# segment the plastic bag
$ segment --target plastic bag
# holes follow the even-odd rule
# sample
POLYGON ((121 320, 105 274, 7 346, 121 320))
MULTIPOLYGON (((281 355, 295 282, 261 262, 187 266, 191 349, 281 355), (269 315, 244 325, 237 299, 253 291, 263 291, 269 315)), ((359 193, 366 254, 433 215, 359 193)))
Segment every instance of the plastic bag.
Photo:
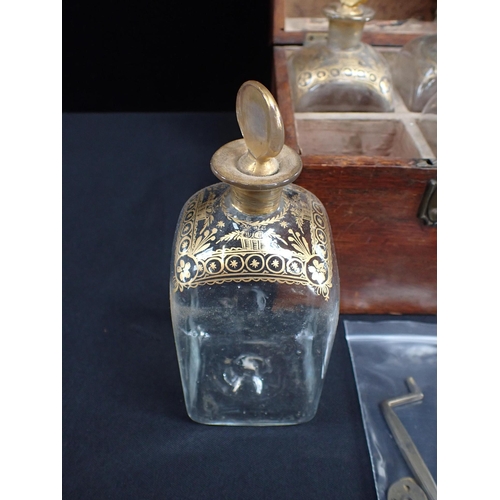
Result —
POLYGON ((347 341, 352 361, 378 498, 382 500, 387 498, 387 491, 393 483, 404 477, 413 477, 386 423, 380 408, 380 402, 409 393, 405 381, 409 377, 413 377, 425 396, 422 402, 404 406, 394 409, 411 437, 433 477, 437 481, 437 346, 436 325, 409 321, 389 321, 377 322, 349 321, 344 321, 347 341))

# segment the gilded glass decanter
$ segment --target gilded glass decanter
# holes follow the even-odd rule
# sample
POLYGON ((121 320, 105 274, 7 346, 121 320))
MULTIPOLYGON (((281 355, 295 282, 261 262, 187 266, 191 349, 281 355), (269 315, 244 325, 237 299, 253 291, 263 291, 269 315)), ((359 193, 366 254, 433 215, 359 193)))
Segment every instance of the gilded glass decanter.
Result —
POLYGON ((328 218, 323 205, 312 193, 292 183, 298 176, 302 168, 300 157, 284 143, 284 127, 276 102, 268 90, 258 82, 248 81, 239 89, 236 105, 238 122, 244 138, 226 144, 212 156, 211 169, 222 182, 201 190, 189 199, 182 210, 174 239, 170 289, 172 321, 187 412, 194 421, 206 424, 231 425, 276 425, 297 424, 310 420, 316 412, 338 321, 339 307, 339 278, 328 218))
POLYGON ((301 49, 292 55, 289 60, 289 72, 295 112, 389 112, 394 111, 391 75, 388 65, 384 58, 369 45, 360 41, 365 22, 371 19, 374 14, 373 9, 360 5, 367 0, 341 0, 342 3, 335 3, 323 10, 329 21, 329 30, 326 43, 319 41, 301 49))
POLYGON ((392 69, 394 84, 404 101, 410 111, 418 112, 422 111, 424 107, 437 93, 437 35, 427 35, 415 39, 407 43, 400 51, 395 59, 392 69))

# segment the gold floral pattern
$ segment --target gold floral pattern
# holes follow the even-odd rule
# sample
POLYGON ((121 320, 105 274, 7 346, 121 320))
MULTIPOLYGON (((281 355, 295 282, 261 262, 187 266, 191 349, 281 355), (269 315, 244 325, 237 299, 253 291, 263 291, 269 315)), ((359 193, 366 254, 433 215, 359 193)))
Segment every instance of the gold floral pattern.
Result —
POLYGON ((330 232, 326 214, 320 202, 310 193, 295 185, 286 186, 283 191, 283 201, 279 210, 269 218, 257 217, 245 218, 231 207, 227 199, 229 187, 221 183, 202 190, 189 200, 180 218, 175 246, 174 290, 182 291, 187 288, 231 282, 264 281, 308 286, 328 301, 332 284, 332 252, 330 232))
POLYGON ((177 272, 181 281, 187 281, 191 276, 190 269, 191 265, 189 262, 185 262, 181 259, 178 266, 177 267, 177 272))

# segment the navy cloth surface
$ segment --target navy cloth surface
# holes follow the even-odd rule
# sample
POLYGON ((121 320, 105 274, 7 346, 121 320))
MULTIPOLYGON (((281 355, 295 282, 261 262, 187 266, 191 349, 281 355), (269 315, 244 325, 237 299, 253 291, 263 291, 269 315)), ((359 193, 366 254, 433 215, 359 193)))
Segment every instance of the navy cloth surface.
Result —
MULTIPOLYGON (((203 426, 190 421, 185 410, 169 312, 168 282, 172 239, 177 219, 184 202, 198 190, 217 181, 209 169, 210 156, 225 143, 241 137, 234 113, 132 114, 63 114, 63 499, 103 499, 138 500, 161 499, 347 499, 372 500, 376 498, 371 468, 348 350, 341 320, 336 338, 317 416, 309 423, 297 426, 267 428, 203 426)), ((365 320, 389 319, 364 316, 365 320)), ((433 317, 417 319, 435 322, 433 317)))

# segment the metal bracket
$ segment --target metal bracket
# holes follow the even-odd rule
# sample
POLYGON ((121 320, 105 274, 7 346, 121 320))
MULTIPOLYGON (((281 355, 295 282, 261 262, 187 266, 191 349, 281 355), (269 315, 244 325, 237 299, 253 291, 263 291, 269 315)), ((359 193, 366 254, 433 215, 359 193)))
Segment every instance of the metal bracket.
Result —
POLYGON ((424 158, 426 159, 421 159, 417 161, 416 166, 419 167, 426 168, 437 167, 437 160, 432 158, 424 158))
POLYGON ((430 500, 437 500, 437 487, 435 482, 413 441, 399 418, 392 408, 423 400, 424 396, 412 376, 405 380, 410 392, 402 396, 386 400, 380 403, 381 409, 386 421, 399 448, 415 478, 430 500))
POLYGON ((406 477, 392 484, 388 491, 387 500, 428 500, 427 496, 424 492, 416 483, 412 478, 406 477))
POLYGON ((435 226, 437 225, 437 180, 431 179, 428 183, 418 211, 418 216, 426 225, 435 226))
POLYGON ((306 47, 315 43, 321 42, 322 43, 326 43, 328 37, 328 33, 326 32, 307 32, 304 37, 304 41, 303 46, 306 47))

